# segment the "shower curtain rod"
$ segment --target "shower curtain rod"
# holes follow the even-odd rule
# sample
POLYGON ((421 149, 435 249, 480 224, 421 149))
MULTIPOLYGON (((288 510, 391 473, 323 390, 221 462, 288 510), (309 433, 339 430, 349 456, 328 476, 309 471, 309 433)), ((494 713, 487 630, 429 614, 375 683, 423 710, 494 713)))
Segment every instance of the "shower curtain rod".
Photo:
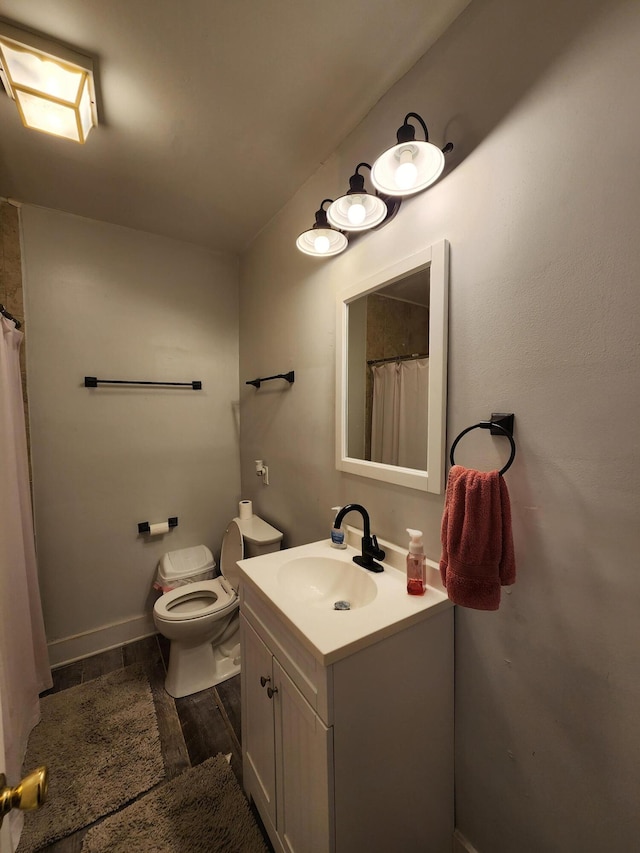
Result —
POLYGON ((430 355, 427 353, 414 353, 410 355, 388 357, 384 358, 368 360, 366 365, 373 365, 390 362, 397 362, 422 358, 426 358, 430 355))

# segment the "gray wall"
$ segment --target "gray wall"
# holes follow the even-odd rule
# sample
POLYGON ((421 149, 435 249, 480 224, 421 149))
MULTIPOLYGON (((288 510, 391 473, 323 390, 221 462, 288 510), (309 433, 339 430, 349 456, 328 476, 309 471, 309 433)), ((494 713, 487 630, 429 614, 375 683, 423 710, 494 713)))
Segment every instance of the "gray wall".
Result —
MULTIPOLYGON (((244 496, 253 500, 259 512, 284 530, 289 545, 328 536, 332 505, 356 500, 369 508, 376 534, 403 543, 406 525, 425 529, 428 555, 438 559, 442 499, 334 471, 335 294, 342 288, 443 237, 451 243, 448 439, 493 411, 515 411, 518 457, 506 477, 512 499, 519 578, 495 614, 456 609, 457 825, 480 853, 596 853, 637 849, 640 827, 637 812, 640 766, 640 740, 637 735, 640 573, 638 401, 640 289, 640 159, 636 151, 640 130, 640 4, 613 0, 476 0, 426 56, 397 84, 249 247, 241 267, 241 460, 244 496), (320 201, 344 190, 354 166, 392 144, 395 131, 408 111, 422 113, 437 144, 452 140, 456 147, 442 182, 404 203, 397 217, 380 231, 361 237, 342 255, 322 262, 296 251, 295 236, 310 225, 320 201), (291 369, 297 374, 291 389, 272 382, 256 392, 244 380, 291 369), (253 460, 259 456, 270 466, 271 485, 264 488, 254 475, 253 460)), ((506 456, 504 443, 480 433, 462 443, 457 462, 484 469, 499 466, 506 456)))
POLYGON ((184 243, 27 205, 22 212, 28 382, 30 405, 36 534, 44 614, 53 664, 107 647, 153 630, 151 589, 158 558, 165 551, 205 542, 217 554, 226 524, 237 512, 239 492, 238 413, 238 306, 237 261, 184 243), (203 390, 106 386, 93 390, 82 386, 85 374, 101 378, 179 381, 203 380, 203 390), (165 520, 178 515, 179 526, 163 537, 147 539, 138 535, 137 522, 165 520))

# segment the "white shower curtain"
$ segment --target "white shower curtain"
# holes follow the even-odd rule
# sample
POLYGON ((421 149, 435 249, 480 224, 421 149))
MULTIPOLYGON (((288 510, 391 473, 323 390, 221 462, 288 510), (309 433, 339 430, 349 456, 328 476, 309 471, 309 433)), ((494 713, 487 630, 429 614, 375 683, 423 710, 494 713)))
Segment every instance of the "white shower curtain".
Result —
POLYGON ((429 374, 429 358, 423 358, 394 362, 388 362, 372 366, 373 380, 372 429, 371 444, 371 461, 421 470, 427 470, 426 450, 429 374))
MULTIPOLYGON (((23 337, 13 323, 0 315, 0 468, 2 472, 0 479, 0 714, 2 719, 0 749, 0 761, 10 785, 18 784, 29 733, 40 717, 38 694, 52 685, 38 585, 28 473, 26 434, 19 363, 19 352, 23 337)), ((22 814, 14 810, 10 813, 11 833, 15 847, 22 825, 22 814)))

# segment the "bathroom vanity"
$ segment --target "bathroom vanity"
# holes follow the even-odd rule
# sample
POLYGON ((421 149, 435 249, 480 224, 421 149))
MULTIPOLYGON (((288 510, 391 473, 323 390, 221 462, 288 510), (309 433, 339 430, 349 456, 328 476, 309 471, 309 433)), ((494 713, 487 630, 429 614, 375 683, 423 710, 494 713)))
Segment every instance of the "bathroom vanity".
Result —
POLYGON ((402 562, 407 552, 381 542, 387 553, 383 573, 375 575, 353 564, 354 547, 338 552, 325 541, 239 562, 241 573, 242 714, 243 777, 246 794, 255 802, 275 849, 289 853, 388 853, 392 850, 450 853, 453 831, 453 607, 439 586, 436 564, 428 565, 434 583, 423 597, 407 596, 402 562), (334 610, 334 600, 351 600, 351 610, 334 610))

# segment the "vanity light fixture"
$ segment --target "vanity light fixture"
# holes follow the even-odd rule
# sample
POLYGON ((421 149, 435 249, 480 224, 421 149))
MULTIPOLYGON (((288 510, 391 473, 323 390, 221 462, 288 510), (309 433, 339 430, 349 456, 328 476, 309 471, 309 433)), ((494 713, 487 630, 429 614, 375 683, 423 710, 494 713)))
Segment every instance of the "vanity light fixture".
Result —
POLYGON ((437 180, 443 170, 445 161, 444 155, 454 149, 452 143, 448 143, 441 149, 429 142, 428 130, 424 121, 418 114, 410 112, 406 116, 403 124, 397 131, 397 144, 381 154, 373 164, 371 177, 374 185, 380 192, 390 196, 409 196, 425 189, 437 180), (424 130, 425 141, 415 140, 415 127, 408 122, 410 118, 417 120, 424 130))
POLYGON ((91 59, 45 38, 0 22, 0 76, 9 96, 15 101, 23 123, 26 127, 84 143, 91 129, 97 122, 93 63, 91 59))
POLYGON ((324 208, 325 204, 332 203, 333 199, 324 199, 315 215, 315 222, 311 229, 306 230, 297 239, 296 244, 299 250, 310 255, 325 257, 338 254, 346 249, 348 244, 346 236, 339 230, 332 227, 327 218, 327 212, 324 208))
POLYGON ((405 117, 403 125, 397 131, 397 144, 380 155, 372 166, 364 162, 359 163, 349 181, 349 190, 337 200, 325 199, 316 213, 316 221, 312 228, 304 232, 297 238, 296 245, 304 253, 316 256, 327 256, 339 254, 347 248, 348 242, 345 233, 361 232, 387 224, 400 207, 402 197, 412 195, 425 189, 437 180, 444 168, 446 154, 453 150, 454 146, 449 142, 441 149, 429 142, 428 130, 424 121, 417 113, 410 112, 405 117), (364 179, 359 170, 365 167, 371 170, 371 181, 376 189, 375 195, 368 193, 364 187, 364 179), (415 139, 416 130, 409 119, 414 119, 422 126, 425 141, 415 139), (328 209, 324 209, 325 203, 330 205, 328 209))
POLYGON ((329 223, 337 228, 350 232, 365 231, 380 225, 395 209, 400 202, 394 202, 391 210, 378 192, 374 195, 368 193, 364 187, 364 176, 358 172, 363 166, 371 170, 371 165, 363 162, 358 164, 353 175, 349 178, 349 189, 346 194, 331 203, 327 211, 327 216, 329 223))

